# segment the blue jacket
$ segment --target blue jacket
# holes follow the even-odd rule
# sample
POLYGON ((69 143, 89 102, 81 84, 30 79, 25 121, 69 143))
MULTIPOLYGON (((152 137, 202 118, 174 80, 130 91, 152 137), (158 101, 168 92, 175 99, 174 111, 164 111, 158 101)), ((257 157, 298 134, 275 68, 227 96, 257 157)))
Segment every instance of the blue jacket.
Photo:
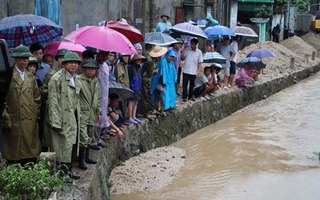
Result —
POLYGON ((138 65, 135 63, 132 63, 128 69, 129 78, 130 84, 130 89, 134 91, 140 91, 142 88, 142 78, 140 69, 140 65, 138 65))
POLYGON ((164 22, 162 19, 157 25, 156 28, 156 32, 162 32, 168 28, 172 27, 172 24, 168 21, 164 22))

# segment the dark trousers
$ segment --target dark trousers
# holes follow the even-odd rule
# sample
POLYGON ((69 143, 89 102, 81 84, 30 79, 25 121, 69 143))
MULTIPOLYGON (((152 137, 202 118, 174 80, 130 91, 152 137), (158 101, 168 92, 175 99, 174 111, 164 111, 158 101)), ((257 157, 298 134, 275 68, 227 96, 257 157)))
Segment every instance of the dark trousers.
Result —
POLYGON ((33 157, 35 158, 30 158, 18 160, 17 161, 11 160, 7 160, 7 162, 9 165, 12 164, 20 164, 21 166, 25 166, 27 163, 32 162, 35 164, 37 163, 37 157, 33 157))
POLYGON ((183 89, 182 98, 185 99, 188 97, 188 99, 191 99, 193 96, 193 91, 195 84, 196 75, 192 75, 183 73, 183 89), (189 82, 189 93, 187 93, 187 88, 189 82))

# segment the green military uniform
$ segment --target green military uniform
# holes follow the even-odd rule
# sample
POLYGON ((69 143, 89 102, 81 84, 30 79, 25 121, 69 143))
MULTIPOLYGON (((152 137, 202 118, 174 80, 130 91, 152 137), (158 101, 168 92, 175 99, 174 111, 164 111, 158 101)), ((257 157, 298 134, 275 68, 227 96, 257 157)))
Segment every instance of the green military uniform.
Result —
MULTIPOLYGON (((49 118, 48 101, 48 85, 50 80, 52 76, 60 70, 63 68, 59 65, 57 67, 50 71, 46 74, 42 85, 40 89, 42 101, 45 105, 45 109, 44 120, 43 125, 44 123, 43 132, 44 130, 41 143, 42 141, 42 146, 47 147, 51 147, 51 133, 52 129, 51 128, 49 118)), ((56 53, 58 54, 54 57, 57 61, 59 56, 63 56, 70 51, 66 49, 61 49, 56 53)))
POLYGON ((50 135, 52 144, 51 143, 52 151, 56 152, 56 161, 64 163, 71 163, 72 150, 73 144, 79 144, 80 126, 80 91, 82 87, 81 81, 78 76, 74 74, 74 78, 75 86, 73 86, 69 75, 65 69, 61 69, 51 77, 48 87, 48 95, 49 117, 50 126, 56 128, 60 128, 61 131, 52 130, 50 135))
POLYGON ((85 73, 79 74, 82 85, 82 89, 80 93, 80 100, 81 114, 83 118, 80 122, 80 130, 81 134, 80 141, 80 146, 86 147, 91 143, 94 132, 94 126, 97 116, 102 114, 101 113, 100 98, 101 98, 100 89, 100 85, 98 79, 94 76, 91 81, 89 81, 85 73))
MULTIPOLYGON (((128 70, 128 65, 124 62, 122 61, 118 63, 115 68, 114 73, 118 83, 122 84, 127 87, 130 88, 130 84, 128 70)), ((127 107, 128 100, 122 100, 123 101, 124 113, 126 117, 128 112, 127 107)))
MULTIPOLYGON (((41 153, 37 124, 37 120, 39 115, 41 103, 41 98, 38 86, 33 74, 29 71, 25 69, 24 72, 24 82, 22 79, 18 71, 16 65, 13 68, 13 74, 9 90, 6 99, 7 104, 3 114, 2 137, 2 159, 17 161, 30 158, 35 158, 41 153)), ((27 46, 20 45, 14 49, 12 57, 27 57, 32 56, 27 46)))

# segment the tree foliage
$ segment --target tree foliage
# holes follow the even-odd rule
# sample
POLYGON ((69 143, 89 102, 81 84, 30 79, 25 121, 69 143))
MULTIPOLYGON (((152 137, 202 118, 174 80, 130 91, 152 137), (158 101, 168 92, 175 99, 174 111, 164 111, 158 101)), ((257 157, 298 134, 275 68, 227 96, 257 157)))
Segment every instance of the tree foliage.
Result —
POLYGON ((298 9, 298 12, 304 12, 308 10, 308 5, 310 2, 310 0, 294 0, 293 3, 298 9))

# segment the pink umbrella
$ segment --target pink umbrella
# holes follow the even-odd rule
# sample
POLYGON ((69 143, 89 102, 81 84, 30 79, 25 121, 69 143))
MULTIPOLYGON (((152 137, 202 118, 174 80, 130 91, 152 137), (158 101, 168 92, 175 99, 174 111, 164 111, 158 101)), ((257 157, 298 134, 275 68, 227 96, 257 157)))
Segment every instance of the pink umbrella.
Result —
POLYGON ((136 50, 135 49, 131 43, 125 36, 118 32, 112 29, 108 28, 105 23, 105 25, 103 26, 85 26, 75 30, 66 36, 64 39, 75 43, 84 45, 99 49, 100 50, 117 52, 131 54, 135 54, 136 50))
POLYGON ((131 25, 130 24, 118 21, 108 21, 106 26, 121 33, 129 39, 133 44, 141 42, 145 41, 141 33, 138 29, 131 25))
POLYGON ((63 41, 58 41, 51 43, 44 47, 44 53, 47 54, 56 55, 58 51, 58 50, 63 48, 68 49, 68 50, 77 53, 80 57, 84 50, 86 50, 83 46, 79 44, 75 44, 71 42, 63 41))

